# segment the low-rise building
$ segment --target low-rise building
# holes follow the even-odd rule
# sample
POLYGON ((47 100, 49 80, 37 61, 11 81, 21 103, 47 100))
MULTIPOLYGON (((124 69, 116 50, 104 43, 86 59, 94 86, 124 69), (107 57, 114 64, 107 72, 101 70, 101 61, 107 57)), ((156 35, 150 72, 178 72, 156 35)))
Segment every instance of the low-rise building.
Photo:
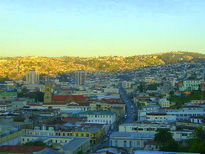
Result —
POLYGON ((111 125, 115 123, 116 121, 116 114, 114 112, 108 111, 87 111, 82 113, 79 115, 87 117, 87 123, 91 123, 106 124, 111 125))
POLYGON ((147 133, 149 132, 115 132, 111 134, 110 137, 109 145, 112 146, 124 148, 133 149, 143 149, 145 145, 148 140, 154 139, 154 137, 156 133, 151 132, 147 133))
POLYGON ((172 125, 165 124, 161 124, 145 123, 129 123, 127 124, 123 124, 119 125, 119 132, 155 132, 158 130, 156 129, 162 128, 173 129, 174 131, 175 127, 170 126, 172 125))
POLYGON ((166 113, 147 113, 146 116, 146 120, 150 122, 163 123, 175 122, 176 120, 176 115, 169 115, 166 113))
POLYGON ((89 138, 85 137, 75 137, 57 136, 53 136, 43 135, 45 136, 39 135, 22 135, 21 138, 21 144, 24 144, 30 142, 38 141, 42 141, 46 144, 50 146, 57 147, 58 147, 59 151, 64 153, 67 154, 76 154, 79 152, 87 153, 90 149, 90 143, 89 138))

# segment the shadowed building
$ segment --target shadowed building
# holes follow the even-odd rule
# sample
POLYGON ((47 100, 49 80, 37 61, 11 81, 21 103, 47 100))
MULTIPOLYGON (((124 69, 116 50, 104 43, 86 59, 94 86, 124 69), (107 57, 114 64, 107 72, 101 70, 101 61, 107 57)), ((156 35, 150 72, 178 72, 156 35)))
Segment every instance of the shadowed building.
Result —
POLYGON ((26 74, 26 84, 39 84, 40 82, 39 78, 39 74, 34 71, 28 71, 26 74))
POLYGON ((86 72, 83 70, 79 70, 78 72, 77 70, 75 77, 76 81, 76 85, 84 85, 86 80, 86 72))

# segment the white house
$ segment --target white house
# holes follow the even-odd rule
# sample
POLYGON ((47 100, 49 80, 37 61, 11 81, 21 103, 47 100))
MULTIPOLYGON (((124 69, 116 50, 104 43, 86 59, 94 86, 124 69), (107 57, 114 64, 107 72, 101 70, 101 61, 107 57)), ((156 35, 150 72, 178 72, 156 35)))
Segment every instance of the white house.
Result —
POLYGON ((176 121, 176 115, 169 115, 165 113, 147 113, 146 116, 147 121, 151 122, 162 123, 167 123, 176 121))
POLYGON ((173 130, 175 130, 175 127, 170 126, 172 125, 167 124, 163 124, 149 123, 129 123, 127 124, 123 124, 119 125, 119 132, 156 132, 157 130, 157 129, 161 128, 165 128, 173 130))
POLYGON ((182 88, 181 86, 179 89, 180 91, 184 91, 189 90, 191 91, 200 89, 199 88, 199 84, 201 83, 201 81, 195 80, 186 80, 184 81, 183 82, 182 88))
POLYGON ((176 116, 176 120, 188 120, 191 118, 189 117, 204 116, 205 114, 204 109, 202 107, 198 106, 186 106, 180 109, 167 109, 166 112, 168 115, 174 115, 176 116))
POLYGON ((166 97, 164 98, 159 99, 159 105, 163 108, 167 108, 171 106, 171 104, 169 100, 168 101, 166 97))
POLYGON ((116 114, 114 112, 106 111, 87 111, 82 113, 79 115, 87 117, 87 122, 90 123, 108 124, 111 125, 116 121, 116 114))

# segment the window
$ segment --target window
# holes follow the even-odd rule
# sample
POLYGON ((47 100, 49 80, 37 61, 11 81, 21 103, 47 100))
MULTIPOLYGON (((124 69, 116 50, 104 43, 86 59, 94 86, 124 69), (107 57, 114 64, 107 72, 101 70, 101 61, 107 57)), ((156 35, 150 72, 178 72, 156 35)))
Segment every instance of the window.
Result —
POLYGON ((127 145, 127 141, 124 141, 124 147, 126 148, 127 145))
POLYGON ((132 146, 132 141, 130 141, 130 149, 132 146))
POLYGON ((116 139, 115 141, 115 146, 119 145, 118 144, 118 141, 116 139))

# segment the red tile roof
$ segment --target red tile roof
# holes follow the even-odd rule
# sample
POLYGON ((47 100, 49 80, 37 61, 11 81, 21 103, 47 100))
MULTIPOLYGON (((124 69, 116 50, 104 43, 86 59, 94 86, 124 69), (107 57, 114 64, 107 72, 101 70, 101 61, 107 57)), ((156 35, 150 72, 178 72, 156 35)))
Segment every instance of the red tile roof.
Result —
POLYGON ((71 96, 74 100, 79 101, 85 101, 87 99, 82 95, 69 95, 70 98, 71 96))
POLYGON ((68 96, 69 95, 53 95, 52 98, 53 101, 63 101, 67 100, 68 96))
POLYGON ((82 95, 53 95, 52 98, 53 101, 64 101, 68 100, 68 98, 74 99, 76 101, 84 101, 87 99, 82 95))
POLYGON ((49 103, 43 103, 43 105, 66 105, 68 103, 64 102, 53 102, 49 103))
POLYGON ((48 147, 42 146, 28 146, 12 145, 2 145, 4 146, 0 146, 0 152, 9 153, 27 153, 38 152, 48 147))

